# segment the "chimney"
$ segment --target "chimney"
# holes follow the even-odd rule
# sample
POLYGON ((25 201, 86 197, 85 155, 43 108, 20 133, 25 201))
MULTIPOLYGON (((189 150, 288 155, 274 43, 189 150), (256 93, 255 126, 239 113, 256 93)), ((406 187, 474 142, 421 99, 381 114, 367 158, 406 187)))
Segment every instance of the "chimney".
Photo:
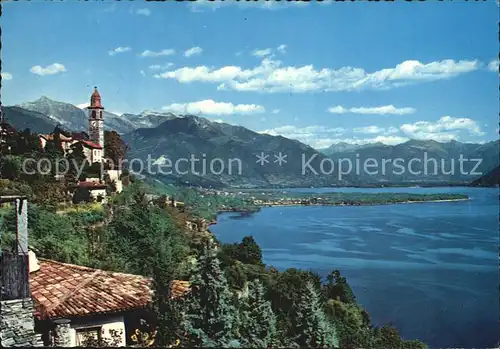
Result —
POLYGON ((28 203, 26 198, 18 198, 15 200, 16 218, 16 223, 17 227, 16 232, 17 237, 18 245, 17 249, 18 255, 24 255, 28 254, 28 214, 27 216, 28 208, 28 203))

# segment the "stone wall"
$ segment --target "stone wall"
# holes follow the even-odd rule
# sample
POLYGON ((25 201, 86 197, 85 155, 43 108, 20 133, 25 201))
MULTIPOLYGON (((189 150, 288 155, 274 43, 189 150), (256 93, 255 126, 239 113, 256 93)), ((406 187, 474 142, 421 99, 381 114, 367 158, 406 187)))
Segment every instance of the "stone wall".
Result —
POLYGON ((0 336, 0 345, 3 347, 8 347, 12 346, 16 347, 25 346, 43 346, 43 342, 40 334, 36 334, 34 330, 34 309, 31 297, 26 299, 20 299, 4 301, 0 301, 0 313, 1 317, 0 336))

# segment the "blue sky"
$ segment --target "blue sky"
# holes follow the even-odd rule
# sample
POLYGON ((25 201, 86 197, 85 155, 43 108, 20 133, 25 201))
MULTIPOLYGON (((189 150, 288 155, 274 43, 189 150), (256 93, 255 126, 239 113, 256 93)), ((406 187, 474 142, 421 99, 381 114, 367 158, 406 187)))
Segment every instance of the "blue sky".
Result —
POLYGON ((35 100, 42 95, 77 105, 87 103, 93 87, 98 85, 106 110, 117 113, 139 113, 144 110, 186 112, 247 127, 253 130, 297 139, 319 148, 341 141, 360 143, 379 141, 389 144, 401 143, 409 138, 482 142, 498 139, 498 8, 495 2, 358 3, 306 4, 268 3, 247 4, 231 1, 212 3, 201 1, 197 3, 93 2, 67 2, 24 2, 3 3, 2 28, 2 104, 9 105, 35 100))

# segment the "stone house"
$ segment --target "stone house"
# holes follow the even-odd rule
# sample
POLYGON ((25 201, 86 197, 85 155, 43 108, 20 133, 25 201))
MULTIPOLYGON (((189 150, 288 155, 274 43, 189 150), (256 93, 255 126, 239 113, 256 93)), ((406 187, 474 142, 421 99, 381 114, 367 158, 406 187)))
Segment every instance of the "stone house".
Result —
POLYGON ((42 346, 41 336, 35 333, 34 308, 29 286, 29 267, 30 263, 28 249, 28 202, 26 197, 18 196, 2 196, 0 199, 1 204, 14 202, 17 215, 16 249, 12 250, 0 250, 0 343, 2 347, 19 346, 29 347, 34 346, 42 346))

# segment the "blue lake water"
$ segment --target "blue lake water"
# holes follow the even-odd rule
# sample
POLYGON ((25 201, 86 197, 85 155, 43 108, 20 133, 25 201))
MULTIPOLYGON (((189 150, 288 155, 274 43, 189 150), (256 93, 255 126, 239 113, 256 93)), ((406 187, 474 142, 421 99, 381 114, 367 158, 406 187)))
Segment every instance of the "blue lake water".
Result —
POLYGON ((223 243, 239 242, 244 236, 252 235, 263 250, 264 262, 279 269, 298 268, 314 270, 323 275, 334 269, 339 269, 348 280, 359 302, 368 310, 375 325, 394 324, 405 339, 420 339, 432 347, 492 347, 498 345, 499 294, 498 255, 499 233, 498 229, 499 193, 497 188, 388 188, 366 189, 351 188, 313 189, 293 189, 297 191, 388 192, 437 193, 455 192, 469 195, 470 201, 347 207, 336 206, 282 207, 266 208, 255 214, 243 217, 236 213, 219 214, 217 224, 210 229, 223 243))

